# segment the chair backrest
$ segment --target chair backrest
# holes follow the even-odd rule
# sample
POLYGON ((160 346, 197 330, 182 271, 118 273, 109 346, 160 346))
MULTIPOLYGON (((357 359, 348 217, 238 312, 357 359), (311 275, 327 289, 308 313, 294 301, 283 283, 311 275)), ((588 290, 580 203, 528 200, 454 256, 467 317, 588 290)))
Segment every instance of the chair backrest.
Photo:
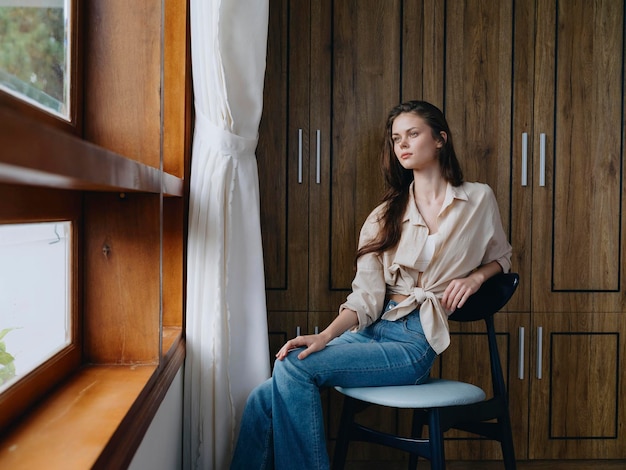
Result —
POLYGON ((497 313, 510 299, 514 293, 519 283, 519 275, 516 273, 500 273, 485 281, 478 291, 468 298, 463 307, 456 309, 449 317, 450 320, 462 322, 474 321, 484 319, 497 313))
POLYGON ((486 280, 478 291, 468 298, 465 304, 450 315, 449 319, 460 322, 469 322, 483 319, 486 325, 489 348, 491 376, 494 396, 507 402, 507 391, 498 350, 493 316, 508 302, 514 293, 519 283, 519 275, 515 273, 500 273, 486 280))

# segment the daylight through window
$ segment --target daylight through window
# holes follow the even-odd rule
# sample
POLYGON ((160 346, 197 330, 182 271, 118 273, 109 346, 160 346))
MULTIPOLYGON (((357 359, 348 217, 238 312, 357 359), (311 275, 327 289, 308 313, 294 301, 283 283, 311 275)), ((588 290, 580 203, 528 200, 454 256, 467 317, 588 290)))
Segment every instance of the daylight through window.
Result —
POLYGON ((0 89, 57 115, 69 120, 70 86, 70 0, 0 0, 0 89))
POLYGON ((71 319, 70 284, 71 275, 71 222, 47 222, 39 223, 0 225, 0 393, 71 343, 71 319))

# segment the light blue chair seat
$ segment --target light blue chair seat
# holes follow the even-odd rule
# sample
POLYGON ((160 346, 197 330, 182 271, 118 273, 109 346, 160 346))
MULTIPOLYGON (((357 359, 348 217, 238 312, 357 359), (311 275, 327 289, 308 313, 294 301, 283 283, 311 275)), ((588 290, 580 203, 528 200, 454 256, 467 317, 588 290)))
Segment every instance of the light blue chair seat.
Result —
POLYGON ((341 393, 355 399, 374 404, 399 408, 422 409, 437 407, 444 407, 464 405, 480 402, 486 398, 486 394, 481 388, 471 384, 452 380, 432 378, 420 385, 397 386, 363 387, 350 388, 334 387, 341 393))

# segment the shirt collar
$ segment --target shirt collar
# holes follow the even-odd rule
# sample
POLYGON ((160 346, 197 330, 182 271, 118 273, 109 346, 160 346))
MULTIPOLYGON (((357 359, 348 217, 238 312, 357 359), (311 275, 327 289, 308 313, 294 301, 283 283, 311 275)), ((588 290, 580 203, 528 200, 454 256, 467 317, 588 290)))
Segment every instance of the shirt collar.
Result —
MULTIPOLYGON (((414 194, 414 180, 410 185, 408 190, 409 192, 409 199, 407 208, 404 215, 403 222, 409 221, 414 225, 425 225, 425 222, 418 209, 414 194)), ((446 194, 440 211, 440 215, 449 206, 452 204, 455 199, 466 201, 468 200, 468 196, 464 188, 464 185, 454 186, 447 182, 446 194)))

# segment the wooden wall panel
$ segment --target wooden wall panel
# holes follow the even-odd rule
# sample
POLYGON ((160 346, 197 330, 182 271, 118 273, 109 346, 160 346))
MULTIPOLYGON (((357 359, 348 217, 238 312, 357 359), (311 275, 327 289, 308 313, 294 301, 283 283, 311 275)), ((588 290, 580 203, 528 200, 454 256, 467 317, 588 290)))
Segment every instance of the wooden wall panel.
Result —
POLYGON ((623 94, 624 52, 623 48, 624 26, 624 6, 615 2, 583 2, 577 6, 565 1, 559 4, 555 109, 555 134, 549 137, 549 145, 554 148, 554 185, 555 199, 552 213, 554 245, 552 259, 552 284, 554 290, 619 291, 621 216, 623 144, 622 135, 623 102, 617 98, 623 94))
POLYGON ((164 16, 163 73, 164 89, 163 102, 165 127, 163 131, 163 168, 165 172, 181 178, 185 176, 185 162, 189 160, 183 157, 190 152, 191 114, 192 107, 191 84, 191 72, 190 49, 187 18, 188 14, 186 1, 176 0, 166 0, 164 4, 164 16))
POLYGON ((85 54, 84 63, 84 137, 91 142, 150 166, 160 168, 161 52, 161 0, 109 0, 105 1, 87 0, 85 4, 85 18, 83 36, 85 54))
MULTIPOLYGON (((389 110, 401 100, 401 1, 369 2, 366 6, 359 2, 335 2, 333 15, 332 100, 328 121, 331 125, 327 138, 331 144, 330 180, 324 181, 331 210, 317 219, 322 233, 328 233, 329 250, 319 252, 329 257, 329 288, 343 290, 342 298, 349 293, 354 275, 353 266, 359 232, 366 217, 378 204, 383 193, 383 184, 378 157, 384 133, 384 126, 389 110), (333 189, 328 193, 329 185, 333 189)), ((322 304, 325 310, 332 307, 322 304)), ((322 301, 314 297, 313 301, 322 301)))
POLYGON ((160 253, 159 249, 160 221, 158 195, 127 194, 122 197, 115 193, 92 193, 85 196, 85 246, 84 250, 85 268, 84 283, 90 287, 85 291, 84 308, 86 312, 84 330, 86 362, 102 364, 158 363, 159 353, 160 318, 159 265, 160 253))
POLYGON ((183 307, 185 286, 183 282, 184 278, 184 238, 183 234, 185 222, 184 213, 184 203, 180 198, 172 199, 166 198, 163 202, 163 317, 163 326, 173 326, 178 327, 182 326, 183 307))
POLYGON ((624 391, 626 380, 626 371, 620 360, 625 354, 626 323, 621 313, 591 312, 587 313, 534 313, 533 323, 542 329, 541 336, 535 329, 531 361, 533 365, 531 378, 530 447, 529 457, 533 459, 566 459, 599 458, 626 458, 626 434, 622 424, 626 418, 626 403, 624 391), (541 356, 538 357, 538 340, 542 340, 541 356), (541 365, 541 374, 534 365, 541 365))
POLYGON ((553 2, 537 2, 537 43, 535 59, 535 90, 533 159, 536 170, 533 183, 532 308, 538 312, 565 312, 586 311, 623 312, 626 307, 626 296, 620 283, 625 262, 623 203, 624 157, 623 153, 624 81, 624 3, 609 1, 587 2, 553 2), (541 134, 545 136, 545 183, 542 187, 538 177, 541 151, 541 134))
POLYGON ((309 134, 309 115, 310 45, 311 37, 310 14, 310 1, 270 1, 268 43, 264 105, 260 126, 257 153, 260 189, 261 223, 265 267, 265 278, 268 310, 303 311, 307 308, 309 181, 308 165, 310 149, 309 134))

